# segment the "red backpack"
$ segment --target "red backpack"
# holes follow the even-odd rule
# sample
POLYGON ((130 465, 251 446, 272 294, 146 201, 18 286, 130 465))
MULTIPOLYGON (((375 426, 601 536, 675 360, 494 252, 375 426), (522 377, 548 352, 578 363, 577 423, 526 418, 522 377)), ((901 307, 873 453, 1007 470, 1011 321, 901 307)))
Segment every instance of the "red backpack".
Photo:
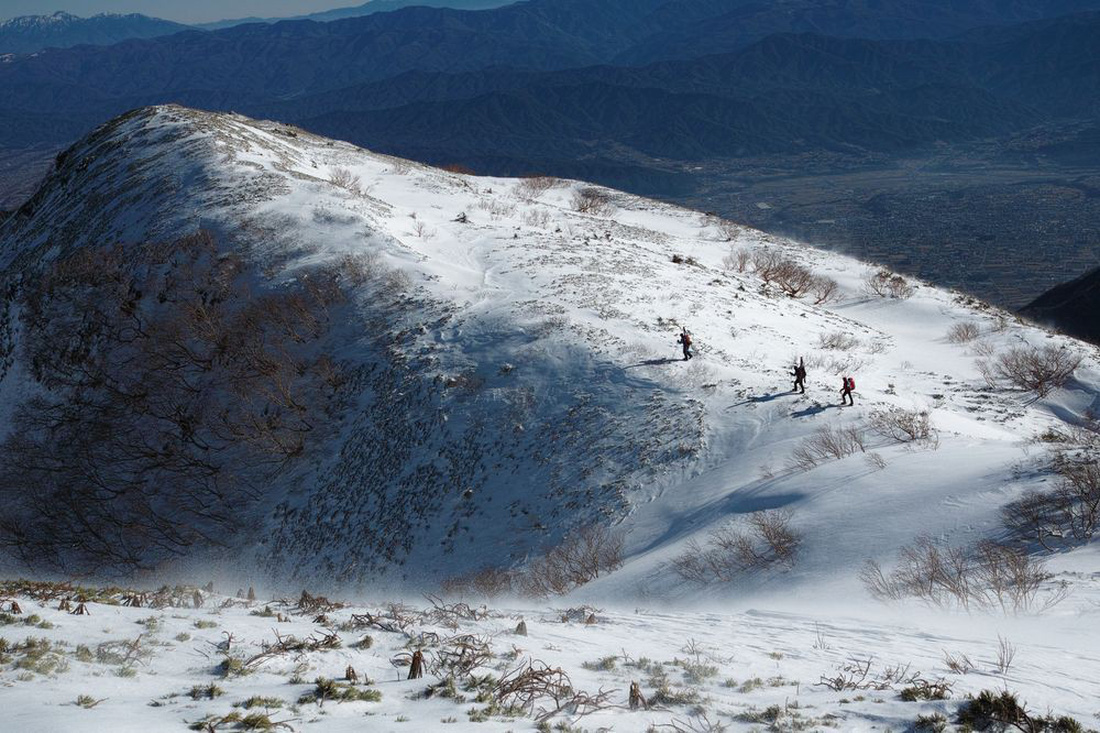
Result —
POLYGON ((848 377, 846 379, 846 386, 847 390, 851 391, 855 391, 855 385, 854 378, 848 377))

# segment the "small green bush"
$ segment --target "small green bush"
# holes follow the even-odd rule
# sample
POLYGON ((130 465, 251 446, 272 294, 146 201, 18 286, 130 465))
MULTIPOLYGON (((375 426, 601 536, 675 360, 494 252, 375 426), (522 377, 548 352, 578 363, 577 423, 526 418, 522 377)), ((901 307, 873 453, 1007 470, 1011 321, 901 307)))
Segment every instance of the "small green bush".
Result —
POLYGON ((957 722, 962 726, 981 731, 990 730, 1003 730, 1009 726, 1028 733, 1085 733, 1084 727, 1074 719, 1067 716, 1034 716, 1028 713, 1025 706, 1018 702, 1016 695, 1007 691, 995 692, 984 689, 977 698, 973 698, 959 708, 957 722))
POLYGON ((916 733, 945 733, 948 721, 946 717, 940 713, 936 713, 931 715, 920 715, 915 722, 913 728, 916 733))
POLYGON ((314 690, 301 696, 297 704, 310 704, 314 703, 321 704, 328 700, 334 700, 338 702, 364 701, 369 702, 379 702, 382 697, 381 692, 375 689, 355 687, 349 684, 336 682, 335 680, 320 677, 315 680, 315 686, 314 690))
POLYGON ((197 685, 192 687, 188 694, 193 700, 208 699, 214 699, 225 694, 223 688, 213 684, 199 686, 197 685))
POLYGON ((242 701, 234 703, 234 707, 238 707, 247 709, 251 709, 255 707, 261 707, 271 709, 281 708, 286 704, 282 699, 275 697, 270 697, 254 696, 242 701))

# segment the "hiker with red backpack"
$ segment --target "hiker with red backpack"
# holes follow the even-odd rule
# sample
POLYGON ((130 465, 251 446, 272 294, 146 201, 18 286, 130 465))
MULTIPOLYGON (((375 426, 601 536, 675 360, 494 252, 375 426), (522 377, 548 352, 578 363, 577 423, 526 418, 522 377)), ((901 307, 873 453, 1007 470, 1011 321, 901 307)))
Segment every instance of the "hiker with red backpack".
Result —
POLYGON ((692 344, 692 338, 690 333, 684 326, 681 333, 676 341, 682 345, 683 355, 684 360, 692 359, 693 355, 691 348, 692 344))
POLYGON ((841 403, 842 405, 847 404, 854 406, 854 400, 853 393, 855 389, 855 383, 853 377, 844 376, 842 379, 842 387, 840 391, 842 398, 841 403), (845 402, 845 399, 850 400, 850 404, 845 402))

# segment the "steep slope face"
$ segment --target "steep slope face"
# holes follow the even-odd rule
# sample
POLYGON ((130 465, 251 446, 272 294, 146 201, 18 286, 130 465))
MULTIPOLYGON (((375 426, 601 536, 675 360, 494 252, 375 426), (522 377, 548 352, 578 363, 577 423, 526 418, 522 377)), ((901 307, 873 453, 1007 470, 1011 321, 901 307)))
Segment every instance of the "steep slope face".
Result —
MULTIPOLYGON (((368 257, 358 294, 360 314, 339 326, 323 348, 342 365, 350 407, 341 412, 324 444, 296 461, 267 488, 245 526, 261 515, 263 532, 242 532, 231 545, 270 540, 260 559, 285 571, 324 569, 336 577, 355 577, 414 559, 434 576, 448 568, 471 569, 483 561, 460 551, 471 544, 501 560, 517 561, 531 548, 553 541, 572 525, 623 514, 631 491, 688 462, 704 441, 697 401, 668 393, 588 350, 578 328, 519 284, 501 306, 480 294, 492 273, 473 244, 464 253, 457 235, 429 258, 404 242, 425 226, 406 216, 424 205, 417 197, 477 190, 461 178, 418 170, 410 176, 408 163, 368 155, 277 126, 174 109, 159 109, 121 117, 68 152, 45 187, 5 225, 0 246, 4 265, 13 279, 27 279, 103 243, 168 241, 201 228, 216 232, 221 245, 246 256, 247 268, 275 276, 275 284, 256 274, 257 287, 277 290, 282 280, 350 255, 368 257), (408 201, 396 204, 371 195, 352 194, 327 182, 340 164, 360 165, 400 202, 404 180, 411 179, 408 201)), ((41 385, 41 358, 30 364, 29 297, 10 298, 4 338, 8 364, 4 388, 7 404, 41 385)), ((462 227, 481 246, 513 233, 487 223, 462 227)), ((20 475, 8 476, 5 489, 18 494, 20 475)), ((178 270, 144 276, 179 279, 178 270)))
POLYGON ((1020 310, 1023 315, 1036 321, 1059 329, 1070 335, 1095 343, 1100 342, 1100 319, 1097 314, 1100 306, 1100 268, 1089 272, 1076 279, 1053 288, 1020 310))
POLYGON ((137 14, 99 14, 86 19, 65 12, 56 12, 50 15, 17 17, 0 23, 0 53, 32 53, 48 48, 66 48, 79 45, 107 45, 130 39, 152 38, 187 30, 188 26, 173 22, 137 14))
MULTIPOLYGON (((1003 313, 928 286, 888 298, 891 279, 875 280, 876 268, 652 201, 567 181, 468 177, 369 153, 279 125, 170 107, 144 110, 115 121, 69 151, 38 195, 0 228, 0 259, 8 284, 2 346, 6 364, 0 394, 9 412, 32 397, 70 397, 40 375, 51 359, 33 359, 33 292, 46 304, 60 302, 38 283, 57 281, 60 295, 86 292, 56 278, 56 267, 119 242, 138 261, 143 241, 171 241, 199 230, 211 232, 223 256, 236 257, 248 287, 271 299, 329 276, 345 299, 329 299, 317 335, 285 346, 290 395, 324 356, 338 385, 320 417, 300 412, 313 428, 277 471, 239 469, 253 491, 218 538, 238 572, 310 578, 313 585, 379 579, 435 580, 491 566, 511 567, 593 521, 620 526, 627 539, 627 567, 593 584, 593 592, 660 597, 818 585, 858 593, 857 571, 866 558, 890 563, 897 550, 924 532, 958 544, 1007 535, 999 517, 1002 506, 1052 481, 1048 461, 1027 445, 1036 434, 1061 435, 1100 410, 1096 356, 1079 343, 1015 323, 1003 313), (772 566, 729 583, 698 584, 677 571, 676 559, 709 542, 715 531, 777 508, 788 511, 804 548, 792 570, 772 566), (1074 378, 1037 400, 981 366, 1024 342, 1083 357, 1074 378), (879 416, 894 412, 927 416, 939 437, 909 444, 872 428, 879 416), (818 276, 797 298, 785 295, 767 266, 772 261, 801 263, 818 276), (833 459, 799 453, 824 433, 856 436, 833 459), (807 395, 789 394, 789 369, 802 356, 811 372, 807 395), (696 333, 696 357, 684 363, 673 339, 683 325, 696 333), (837 409, 840 376, 858 379, 856 407, 837 409)), ((159 314, 158 279, 182 280, 163 256, 142 280, 120 279, 119 312, 159 314)), ((215 562, 218 551, 196 541, 183 554, 215 562)), ((272 397, 250 386, 259 414, 268 415, 272 397)), ((22 488, 8 473, 1 488, 11 498, 22 488)))

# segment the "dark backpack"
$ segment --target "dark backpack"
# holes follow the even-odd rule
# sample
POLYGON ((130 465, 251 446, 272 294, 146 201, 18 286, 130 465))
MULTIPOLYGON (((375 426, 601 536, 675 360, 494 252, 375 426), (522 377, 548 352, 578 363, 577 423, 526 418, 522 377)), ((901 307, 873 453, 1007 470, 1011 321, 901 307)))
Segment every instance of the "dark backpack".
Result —
POLYGON ((690 334, 684 331, 681 335, 681 340, 684 346, 690 346, 692 343, 692 339, 690 334))

